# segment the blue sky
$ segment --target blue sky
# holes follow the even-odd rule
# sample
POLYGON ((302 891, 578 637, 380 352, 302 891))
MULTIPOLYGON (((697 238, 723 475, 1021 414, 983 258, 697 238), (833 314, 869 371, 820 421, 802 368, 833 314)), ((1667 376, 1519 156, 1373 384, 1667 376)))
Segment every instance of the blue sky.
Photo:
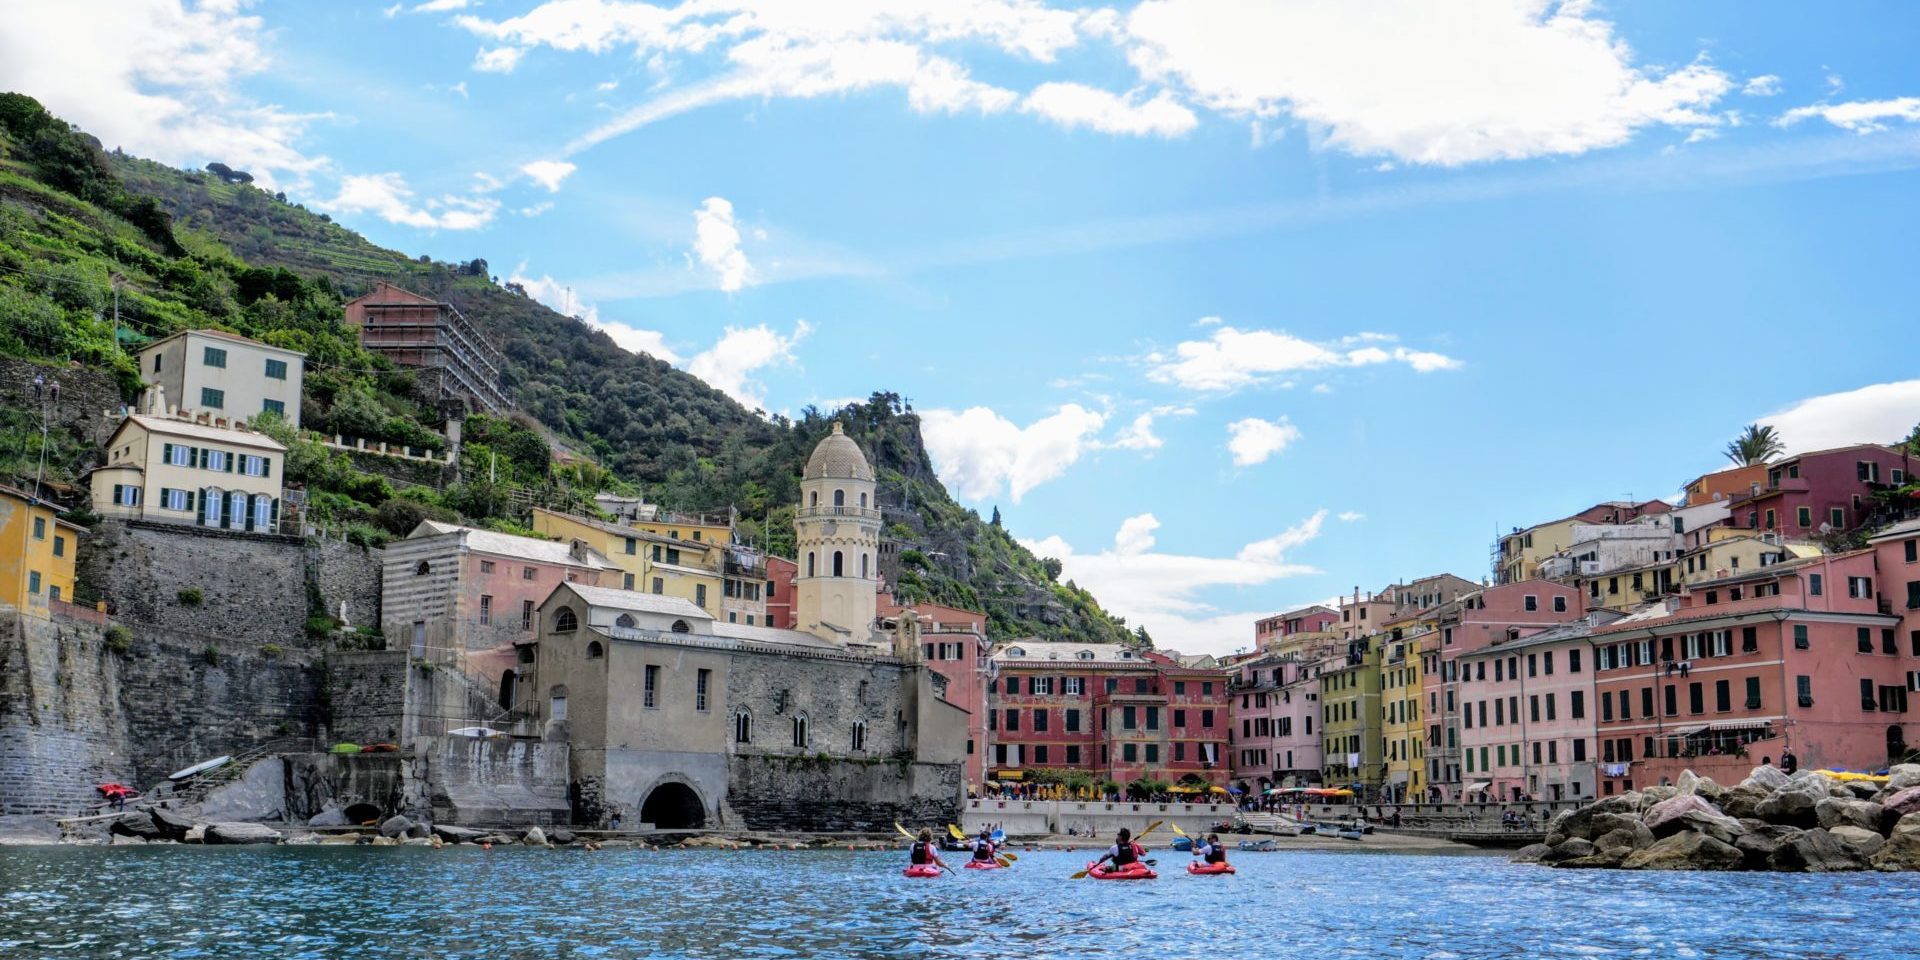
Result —
POLYGON ((351 3, 26 0, 0 26, 0 86, 33 94, 112 145, 187 167, 221 159, 387 245, 444 259, 482 258, 547 301, 772 412, 894 389, 913 399, 943 478, 962 501, 990 511, 1165 645, 1217 652, 1247 644, 1254 616, 1441 570, 1480 577, 1495 532, 1569 513, 1602 498, 1673 496, 1745 422, 1768 419, 1800 450, 1897 435, 1919 419, 1912 224, 1920 221, 1919 9, 1908 4, 1666 3, 1255 3, 1174 1, 1061 7, 1011 0, 650 4, 613 0, 351 3))

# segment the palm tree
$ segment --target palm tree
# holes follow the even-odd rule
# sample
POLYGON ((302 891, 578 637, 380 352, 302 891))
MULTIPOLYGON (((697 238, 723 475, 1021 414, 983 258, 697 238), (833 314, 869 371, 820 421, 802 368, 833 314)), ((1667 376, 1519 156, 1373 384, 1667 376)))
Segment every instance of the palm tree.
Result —
POLYGON ((1737 465, 1746 466, 1764 463, 1785 451, 1784 444, 1772 426, 1749 424, 1739 436, 1728 444, 1725 450, 1726 456, 1737 465))

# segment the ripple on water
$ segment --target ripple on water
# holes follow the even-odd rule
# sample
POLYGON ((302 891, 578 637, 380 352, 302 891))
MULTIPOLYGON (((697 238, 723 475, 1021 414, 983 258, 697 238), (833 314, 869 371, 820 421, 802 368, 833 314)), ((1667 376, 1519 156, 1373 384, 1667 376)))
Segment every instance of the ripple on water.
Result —
POLYGON ((954 958, 1152 956, 1478 960, 1489 957, 1912 958, 1912 926, 1920 917, 1910 878, 1892 875, 1639 874, 1559 871, 1509 865, 1495 858, 1293 853, 1240 855, 1237 877, 1191 878, 1178 871, 1179 854, 1161 853, 1163 878, 1142 884, 1066 880, 1085 857, 1061 853, 1025 853, 1015 869, 921 881, 903 879, 900 854, 828 852, 678 853, 389 848, 67 848, 9 848, 0 858, 0 954, 9 960, 106 957, 229 958, 650 958, 954 958))

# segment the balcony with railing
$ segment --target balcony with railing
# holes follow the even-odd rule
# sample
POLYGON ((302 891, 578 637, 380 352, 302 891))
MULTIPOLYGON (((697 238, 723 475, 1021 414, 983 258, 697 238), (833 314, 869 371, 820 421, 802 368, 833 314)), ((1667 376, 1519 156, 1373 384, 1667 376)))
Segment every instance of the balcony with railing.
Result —
POLYGON ((883 517, 880 510, 868 507, 822 505, 811 505, 798 508, 797 516, 802 519, 862 519, 878 521, 883 517))

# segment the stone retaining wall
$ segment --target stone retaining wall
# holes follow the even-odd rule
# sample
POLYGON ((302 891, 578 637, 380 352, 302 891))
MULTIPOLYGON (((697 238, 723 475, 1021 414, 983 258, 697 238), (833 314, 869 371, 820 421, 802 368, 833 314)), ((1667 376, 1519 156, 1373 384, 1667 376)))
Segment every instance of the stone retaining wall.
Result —
POLYGON ((729 759, 729 790, 726 802, 732 821, 754 830, 776 832, 891 832, 895 822, 957 822, 963 775, 962 765, 846 760, 760 755, 735 755, 729 759))

